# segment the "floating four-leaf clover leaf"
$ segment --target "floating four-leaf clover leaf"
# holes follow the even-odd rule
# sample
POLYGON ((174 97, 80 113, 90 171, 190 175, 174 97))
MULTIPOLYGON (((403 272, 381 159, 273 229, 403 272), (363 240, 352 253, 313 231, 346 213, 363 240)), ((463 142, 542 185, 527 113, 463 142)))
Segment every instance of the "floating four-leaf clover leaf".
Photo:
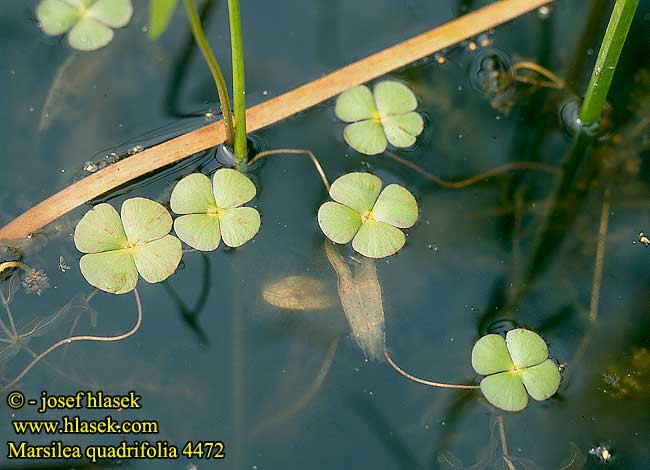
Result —
POLYGON ((113 39, 114 33, 112 28, 120 28, 126 26, 132 17, 133 11, 131 0, 43 0, 36 9, 36 15, 43 31, 49 35, 58 35, 69 31, 68 36, 68 41, 71 47, 78 50, 87 51, 95 50, 105 46, 113 39))
POLYGON ((96 206, 84 215, 75 229, 74 239, 77 249, 85 254, 80 261, 80 268, 83 275, 90 284, 101 290, 117 294, 127 293, 135 288, 138 280, 138 273, 149 283, 160 282, 169 277, 176 269, 182 257, 181 243, 176 237, 169 235, 172 225, 172 220, 168 211, 160 204, 151 200, 139 197, 126 200, 121 206, 121 215, 109 204, 103 203, 96 206))
POLYGON ((388 80, 378 83, 374 88, 374 92, 364 85, 347 90, 338 97, 335 108, 335 115, 344 122, 352 123, 344 128, 344 138, 349 145, 359 152, 368 155, 374 155, 384 152, 389 141, 394 147, 408 147, 414 144, 418 135, 423 131, 424 125, 422 117, 416 112, 417 100, 412 91, 405 85, 397 81, 388 80))
POLYGON ((547 345, 539 335, 529 330, 520 328, 508 331, 505 339, 499 334, 489 334, 479 339, 472 350, 472 365, 476 372, 485 376, 480 383, 481 391, 489 402, 498 408, 508 411, 521 411, 528 405, 528 395, 539 401, 546 400, 556 393, 560 385, 561 375, 556 365, 549 357, 547 345))
POLYGON ((253 199, 256 194, 256 188, 249 178, 236 170, 228 169, 220 169, 214 174, 212 184, 208 177, 200 173, 196 173, 186 176, 177 183, 171 195, 171 210, 181 216, 174 221, 174 229, 179 238, 193 248, 203 251, 213 251, 219 246, 221 238, 228 247, 239 247, 254 237, 260 227, 260 215, 256 209, 249 207, 239 207, 253 199))
POLYGON ((418 208, 414 197, 408 190, 396 184, 389 185, 381 192, 382 182, 377 176, 366 173, 350 173, 339 178, 332 184, 329 192, 334 202, 330 201, 323 204, 318 211, 318 222, 324 234, 335 243, 344 244, 352 240, 352 247, 362 255, 372 258, 382 258, 393 254, 400 250, 405 243, 405 234, 399 229, 413 227, 418 217, 418 208))

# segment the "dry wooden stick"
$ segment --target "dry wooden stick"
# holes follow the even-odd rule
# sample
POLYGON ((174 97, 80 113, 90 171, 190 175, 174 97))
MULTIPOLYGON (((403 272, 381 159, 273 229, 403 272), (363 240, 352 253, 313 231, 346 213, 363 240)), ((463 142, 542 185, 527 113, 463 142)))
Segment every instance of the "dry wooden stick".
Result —
MULTIPOLYGON (((419 35, 376 53, 277 97, 250 108, 247 112, 248 130, 254 131, 305 110, 352 87, 369 81, 499 25, 553 1, 549 0, 501 0, 439 26, 419 35)), ((178 161, 191 155, 224 142, 226 133, 222 120, 160 144, 103 169, 64 189, 38 204, 0 229, 0 240, 22 238, 36 231, 84 203, 132 180, 178 161)))

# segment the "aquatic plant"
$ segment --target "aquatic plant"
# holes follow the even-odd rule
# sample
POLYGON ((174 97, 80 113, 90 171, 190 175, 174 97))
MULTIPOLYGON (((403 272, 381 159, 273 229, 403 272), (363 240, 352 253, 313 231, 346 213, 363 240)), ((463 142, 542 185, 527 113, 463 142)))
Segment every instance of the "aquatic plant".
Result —
POLYGON ((381 153, 386 150, 388 143, 396 147, 409 147, 414 145, 417 136, 422 133, 424 126, 423 118, 415 111, 417 107, 417 99, 411 90, 404 84, 393 80, 380 81, 374 88, 372 93, 366 85, 356 87, 342 93, 336 101, 335 114, 341 120, 350 124, 344 128, 344 140, 353 148, 359 152, 368 155, 373 155, 381 153))
POLYGON ((42 0, 36 10, 36 15, 42 29, 48 35, 59 35, 67 32, 68 42, 72 48, 83 51, 92 51, 106 46, 114 37, 113 29, 126 26, 132 17, 133 11, 131 0, 42 0))
POLYGON ((195 40, 201 51, 213 77, 218 93, 226 130, 226 145, 232 148, 238 165, 245 165, 248 160, 248 148, 246 132, 245 88, 244 75, 243 46, 241 35, 240 9, 238 0, 228 0, 228 4, 231 39, 233 83, 234 115, 231 109, 227 86, 219 65, 202 28, 201 21, 195 6, 193 0, 184 0, 185 8, 195 40))
POLYGON ((345 244, 351 241, 354 250, 367 257, 374 258, 381 258, 392 255, 402 248, 406 240, 403 229, 411 227, 416 223, 418 216, 418 208, 414 196, 400 185, 392 184, 382 190, 382 179, 368 173, 353 172, 340 177, 331 186, 329 193, 334 202, 330 201, 323 203, 318 212, 318 223, 324 234, 335 243, 345 244))
POLYGON ((96 206, 87 212, 78 223, 74 235, 74 241, 78 250, 86 254, 80 260, 81 273, 90 284, 99 289, 110 293, 121 294, 135 290, 139 275, 149 283, 161 282, 170 276, 176 269, 181 259, 182 253, 180 240, 169 234, 172 227, 172 220, 167 210, 157 202, 147 199, 138 197, 125 200, 122 205, 120 214, 109 204, 103 203, 96 206))
POLYGON ((179 181, 172 192, 171 199, 171 208, 173 212, 182 216, 174 220, 174 229, 179 238, 193 248, 203 251, 213 251, 219 246, 221 238, 228 247, 239 247, 253 238, 260 228, 260 216, 258 211, 251 207, 240 207, 254 198, 257 190, 251 180, 238 171, 230 169, 221 169, 214 173, 212 183, 206 175, 199 173, 188 175, 179 181))
POLYGON ((166 30, 177 7, 180 0, 150 0, 149 13, 149 19, 148 34, 151 39, 156 39, 162 35, 166 30))
POLYGON ((638 5, 639 0, 617 0, 614 6, 607 29, 605 33, 583 102, 579 112, 579 119, 581 124, 588 127, 598 123, 611 85, 618 61, 638 5))
POLYGON ((548 349, 544 340, 536 333, 526 329, 519 328, 508 331, 505 339, 499 334, 488 334, 477 341, 472 350, 472 366, 477 373, 485 376, 480 383, 482 393, 491 404, 506 411, 521 411, 528 405, 528 395, 538 401, 546 400, 556 393, 560 384, 561 376, 557 366, 548 356, 548 349))

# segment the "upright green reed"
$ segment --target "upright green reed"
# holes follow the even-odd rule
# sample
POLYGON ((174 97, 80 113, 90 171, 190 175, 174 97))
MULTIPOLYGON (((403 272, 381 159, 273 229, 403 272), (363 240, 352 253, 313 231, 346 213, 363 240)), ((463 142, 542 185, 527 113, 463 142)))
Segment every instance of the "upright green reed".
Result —
POLYGON ((213 77, 217 89, 226 130, 226 145, 233 149, 238 165, 245 165, 248 160, 248 153, 246 131, 246 111, 243 46, 240 15, 239 0, 228 0, 229 17, 231 37, 233 80, 234 115, 231 106, 228 89, 221 69, 205 35, 200 18, 193 0, 183 0, 194 38, 201 51, 213 77))
POLYGON ((633 19, 639 0, 617 0, 614 7, 591 77, 585 97, 579 112, 579 118, 583 126, 591 126, 597 123, 600 119, 603 107, 607 97, 619 58, 633 19))

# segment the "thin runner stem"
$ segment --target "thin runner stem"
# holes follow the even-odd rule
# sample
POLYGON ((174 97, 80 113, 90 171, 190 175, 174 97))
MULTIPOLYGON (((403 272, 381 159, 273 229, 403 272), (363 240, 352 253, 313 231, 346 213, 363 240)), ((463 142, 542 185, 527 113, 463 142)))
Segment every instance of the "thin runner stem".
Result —
POLYGON ((337 349, 340 337, 336 337, 330 344, 326 353, 319 371, 309 388, 302 398, 287 408, 266 421, 261 422, 251 434, 251 438, 255 437, 265 430, 269 428, 277 429, 277 424, 285 421, 300 412, 313 398, 317 394, 325 380, 331 368, 337 349))
POLYGON ((52 352, 60 347, 74 342, 83 341, 106 342, 113 342, 123 340, 131 336, 137 332, 141 325, 142 321, 143 313, 141 301, 139 293, 137 289, 133 291, 135 297, 138 315, 135 325, 128 332, 115 336, 108 336, 104 337, 98 336, 82 335, 65 338, 55 343, 41 353, 30 362, 16 378, 0 389, 0 393, 2 393, 16 384, 37 364, 44 358, 52 352))
POLYGON ((224 120, 226 136, 226 145, 233 148, 234 142, 234 130, 232 114, 228 89, 223 75, 219 65, 204 32, 199 15, 193 0, 184 0, 185 8, 194 38, 203 55, 213 77, 218 94, 222 113, 224 120))
POLYGON ((563 89, 565 86, 564 81, 558 76, 544 67, 536 63, 529 61, 520 61, 513 64, 512 69, 515 74, 515 79, 522 82, 537 84, 548 87, 558 89, 563 89), (526 78, 516 74, 516 70, 524 69, 531 70, 543 76, 549 80, 548 82, 526 82, 526 78))
POLYGON ((512 170, 525 170, 540 171, 552 174, 557 173, 557 168, 543 163, 533 162, 516 162, 505 164, 482 173, 460 181, 448 181, 430 173, 414 163, 406 159, 391 151, 385 151, 384 155, 414 170, 421 175, 442 187, 453 189, 465 188, 482 181, 492 176, 512 170))
POLYGON ((422 379, 412 375, 406 372, 397 365, 390 356, 387 351, 384 351, 384 356, 387 361, 398 373, 411 380, 418 383, 430 386, 439 388, 460 389, 480 389, 480 386, 476 385, 471 385, 451 384, 435 382, 422 379))
POLYGON ((502 415, 498 415, 496 419, 498 427, 500 439, 502 450, 502 456, 507 465, 509 470, 516 470, 516 469, 511 460, 509 454, 508 446, 506 437, 504 423, 502 415))
MULTIPOLYGON (((610 206, 610 186, 606 186, 601 210, 598 234, 598 241, 596 251, 596 256, 592 280, 592 286, 588 319, 589 325, 571 361, 574 365, 580 362, 590 342, 598 319, 604 263, 609 220, 610 206)), ((567 381, 570 376, 575 367, 571 367, 567 372, 567 381)))
POLYGON ((303 149, 276 149, 261 152, 256 155, 248 164, 250 165, 259 160, 263 158, 271 155, 282 154, 303 154, 308 156, 314 165, 324 185, 329 193, 330 186, 325 173, 320 163, 315 155, 312 151, 303 149))

